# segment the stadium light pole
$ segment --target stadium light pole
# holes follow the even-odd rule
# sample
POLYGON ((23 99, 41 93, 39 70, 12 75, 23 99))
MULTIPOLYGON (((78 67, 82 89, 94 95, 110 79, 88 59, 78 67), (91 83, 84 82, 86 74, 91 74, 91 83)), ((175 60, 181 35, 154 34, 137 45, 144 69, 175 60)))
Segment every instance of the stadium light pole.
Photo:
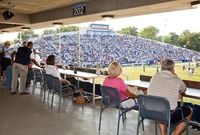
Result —
POLYGON ((78 62, 79 68, 81 65, 81 52, 80 39, 80 29, 79 27, 78 34, 78 62))
POLYGON ((162 39, 163 44, 165 41, 164 42, 165 31, 167 24, 167 18, 164 19, 163 29, 163 33, 162 36, 163 34, 162 39))
POLYGON ((61 46, 61 42, 60 33, 60 29, 63 25, 63 23, 61 22, 54 22, 53 25, 58 28, 59 40, 59 64, 62 64, 62 59, 61 48, 62 50, 61 46))
POLYGON ((22 43, 22 39, 21 32, 19 33, 20 35, 20 43, 22 43))

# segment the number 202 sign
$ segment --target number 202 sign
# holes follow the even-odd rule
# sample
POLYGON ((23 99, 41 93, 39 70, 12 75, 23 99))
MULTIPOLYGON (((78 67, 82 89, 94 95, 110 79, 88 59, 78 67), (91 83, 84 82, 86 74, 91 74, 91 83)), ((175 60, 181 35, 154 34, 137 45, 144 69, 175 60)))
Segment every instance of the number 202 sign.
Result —
POLYGON ((73 16, 77 16, 84 15, 86 12, 86 7, 84 3, 80 3, 82 4, 75 5, 73 8, 73 16))

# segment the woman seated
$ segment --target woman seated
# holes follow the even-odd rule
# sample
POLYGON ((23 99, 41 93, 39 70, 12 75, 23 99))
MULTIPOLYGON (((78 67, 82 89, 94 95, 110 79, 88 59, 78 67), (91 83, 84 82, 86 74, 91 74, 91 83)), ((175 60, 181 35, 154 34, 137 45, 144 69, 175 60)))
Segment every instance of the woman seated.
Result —
POLYGON ((49 74, 60 79, 61 82, 65 84, 70 84, 70 81, 63 79, 60 74, 56 65, 55 64, 55 55, 49 55, 46 60, 46 65, 47 63, 46 70, 46 74, 49 74))
POLYGON ((127 99, 129 95, 129 90, 128 92, 127 86, 124 82, 119 76, 121 74, 122 70, 121 65, 117 62, 112 62, 109 66, 108 73, 108 77, 105 78, 103 85, 104 86, 115 88, 119 91, 121 99, 121 101, 124 101, 121 104, 122 107, 125 108, 129 108, 135 106, 135 101, 132 99, 124 100, 127 99))

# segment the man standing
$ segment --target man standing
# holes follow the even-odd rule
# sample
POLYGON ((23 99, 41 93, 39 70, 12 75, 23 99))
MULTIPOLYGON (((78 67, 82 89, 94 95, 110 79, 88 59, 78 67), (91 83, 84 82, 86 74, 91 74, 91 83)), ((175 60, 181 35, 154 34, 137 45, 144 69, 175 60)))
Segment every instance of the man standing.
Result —
MULTIPOLYGON (((16 94, 17 90, 17 84, 19 74, 20 76, 20 89, 19 91, 20 95, 25 95, 30 93, 27 92, 26 85, 28 71, 28 67, 31 63, 32 60, 31 60, 30 56, 32 52, 31 50, 33 47, 33 43, 28 41, 27 46, 19 47, 17 52, 16 55, 16 56, 13 66, 12 79, 11 94, 16 94)), ((37 66, 41 66, 37 63, 36 64, 37 66)), ((35 63, 35 61, 32 62, 35 63)))
MULTIPOLYGON (((176 123, 180 123, 176 128, 174 132, 174 135, 178 135, 182 134, 182 133, 186 127, 186 126, 185 122, 181 122, 182 120, 181 114, 180 110, 176 110, 178 101, 184 93, 186 89, 186 87, 183 81, 175 74, 175 70, 174 68, 175 64, 173 60, 168 59, 164 59, 161 63, 161 71, 156 74, 156 75, 152 77, 148 90, 148 94, 167 98, 169 101, 171 109, 171 123, 178 124, 176 123)), ((187 122, 189 122, 191 118, 192 114, 192 110, 188 107, 181 107, 181 109, 183 113, 183 115, 187 122)), ((167 131, 167 129, 166 125, 160 123, 159 125, 160 127, 161 135, 166 135, 167 131)))

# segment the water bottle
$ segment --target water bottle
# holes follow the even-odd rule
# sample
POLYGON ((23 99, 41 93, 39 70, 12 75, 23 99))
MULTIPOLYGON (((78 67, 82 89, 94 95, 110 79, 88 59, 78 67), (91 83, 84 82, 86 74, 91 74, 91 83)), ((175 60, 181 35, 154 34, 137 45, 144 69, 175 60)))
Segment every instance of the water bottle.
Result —
POLYGON ((96 73, 98 75, 100 75, 100 70, 101 69, 97 68, 96 73))

